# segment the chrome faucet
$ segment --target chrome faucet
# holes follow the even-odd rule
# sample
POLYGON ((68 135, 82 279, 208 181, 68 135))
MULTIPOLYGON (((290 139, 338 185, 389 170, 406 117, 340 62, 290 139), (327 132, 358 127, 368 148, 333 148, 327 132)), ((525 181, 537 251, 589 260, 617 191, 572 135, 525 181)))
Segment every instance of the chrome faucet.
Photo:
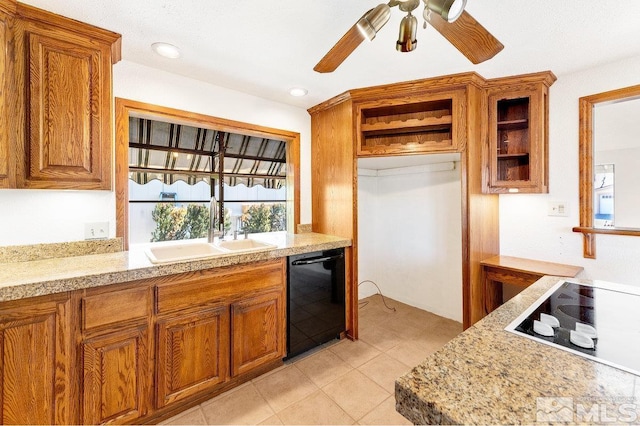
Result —
POLYGON ((224 238, 224 219, 220 220, 219 215, 219 206, 215 196, 212 196, 210 202, 210 224, 208 232, 208 242, 213 244, 215 237, 224 238), (216 229, 216 222, 218 222, 218 229, 216 229))
POLYGON ((239 232, 243 232, 244 234, 244 238, 247 239, 248 237, 248 229, 245 227, 244 229, 240 229, 241 221, 241 216, 236 216, 235 219, 235 223, 233 235, 233 239, 236 240, 239 232))

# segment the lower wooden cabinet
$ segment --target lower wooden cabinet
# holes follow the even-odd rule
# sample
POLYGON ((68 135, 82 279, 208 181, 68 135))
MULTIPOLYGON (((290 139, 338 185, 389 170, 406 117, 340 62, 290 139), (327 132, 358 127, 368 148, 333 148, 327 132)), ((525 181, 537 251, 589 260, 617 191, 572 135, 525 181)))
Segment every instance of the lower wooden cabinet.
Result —
POLYGON ((132 328, 127 328, 111 333, 87 339, 82 342, 83 375, 82 384, 82 424, 99 424, 108 423, 119 424, 128 423, 146 415, 148 411, 150 383, 149 376, 149 329, 143 325, 132 328))
POLYGON ((272 292, 267 294, 246 298, 231 305, 232 359, 232 375, 235 377, 260 366, 283 357, 285 353, 284 328, 283 330, 285 311, 282 292, 272 292))
POLYGON ((82 292, 79 299, 81 343, 80 341, 81 365, 80 396, 81 400, 81 424, 119 424, 130 423, 148 414, 151 406, 152 377, 151 368, 152 343, 151 338, 152 303, 152 285, 143 282, 136 284, 128 284, 92 289, 82 292))
POLYGON ((73 398, 74 369, 72 363, 74 357, 72 336, 69 328, 71 312, 69 294, 53 296, 3 304, 0 308, 0 404, 0 424, 75 424, 75 398, 73 398))
POLYGON ((226 304, 212 307, 206 307, 188 314, 157 320, 157 345, 158 351, 156 356, 157 402, 158 407, 163 407, 173 402, 213 388, 227 380, 229 359, 229 310, 226 304))
POLYGON ((173 275, 43 297, 0 303, 0 424, 113 424, 154 422, 249 379, 277 364, 285 355, 285 258, 262 262, 173 275))

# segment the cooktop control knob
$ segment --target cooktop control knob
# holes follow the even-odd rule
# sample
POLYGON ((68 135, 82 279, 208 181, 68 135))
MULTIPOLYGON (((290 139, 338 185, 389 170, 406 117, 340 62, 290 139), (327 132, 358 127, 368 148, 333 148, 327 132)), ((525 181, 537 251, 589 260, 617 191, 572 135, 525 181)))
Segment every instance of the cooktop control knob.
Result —
POLYGON ((587 335, 575 330, 570 330, 570 342, 575 345, 587 349, 594 349, 595 345, 593 340, 587 335))
POLYGON ((595 328, 589 325, 581 323, 576 322, 575 327, 575 331, 579 332, 591 338, 592 339, 596 339, 597 337, 597 332, 595 328))
POLYGON ((547 337, 553 337, 555 333, 554 334, 554 329, 550 325, 534 319, 533 324, 533 331, 537 334, 547 337))
POLYGON ((555 328, 560 327, 560 325, 559 320, 555 317, 551 315, 543 313, 540 313, 540 322, 550 325, 550 326, 555 328))

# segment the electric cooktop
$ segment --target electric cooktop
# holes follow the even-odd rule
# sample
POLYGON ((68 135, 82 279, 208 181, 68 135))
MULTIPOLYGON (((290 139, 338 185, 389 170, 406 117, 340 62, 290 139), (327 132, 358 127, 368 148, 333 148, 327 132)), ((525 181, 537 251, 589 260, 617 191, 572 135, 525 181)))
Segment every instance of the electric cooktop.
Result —
POLYGON ((640 375, 640 288, 618 284, 599 282, 592 284, 581 284, 561 280, 542 296, 521 315, 506 327, 506 330, 534 340, 635 374, 640 375))

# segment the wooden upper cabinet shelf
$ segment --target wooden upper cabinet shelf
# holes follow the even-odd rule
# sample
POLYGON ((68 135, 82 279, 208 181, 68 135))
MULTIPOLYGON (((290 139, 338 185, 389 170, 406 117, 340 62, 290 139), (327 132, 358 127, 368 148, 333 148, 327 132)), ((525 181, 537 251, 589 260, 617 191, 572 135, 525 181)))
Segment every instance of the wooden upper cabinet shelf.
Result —
POLYGON ((427 97, 409 97, 400 99, 367 101, 356 104, 357 150, 357 156, 380 156, 404 154, 438 152, 454 152, 458 150, 457 133, 460 126, 459 122, 461 114, 462 102, 460 101, 461 93, 449 91, 445 93, 433 94, 427 97))
POLYGON ((452 122, 452 115, 447 115, 440 117, 431 117, 420 119, 409 119, 402 121, 379 122, 375 123, 363 123, 361 128, 363 133, 369 136, 381 134, 385 134, 389 135, 424 131, 429 132, 450 131, 452 122))
POLYGON ((498 130, 518 130, 527 129, 530 121, 526 118, 522 118, 524 119, 519 119, 499 121, 497 124, 498 130))
POLYGON ((488 142, 484 154, 483 161, 488 172, 483 179, 483 193, 548 193, 548 88, 556 79, 550 71, 535 74, 492 80, 487 90, 488 104, 488 142))
POLYGON ((510 153, 506 154, 498 154, 497 157, 499 160, 502 159, 508 159, 521 158, 528 157, 529 155, 529 153, 510 153))

